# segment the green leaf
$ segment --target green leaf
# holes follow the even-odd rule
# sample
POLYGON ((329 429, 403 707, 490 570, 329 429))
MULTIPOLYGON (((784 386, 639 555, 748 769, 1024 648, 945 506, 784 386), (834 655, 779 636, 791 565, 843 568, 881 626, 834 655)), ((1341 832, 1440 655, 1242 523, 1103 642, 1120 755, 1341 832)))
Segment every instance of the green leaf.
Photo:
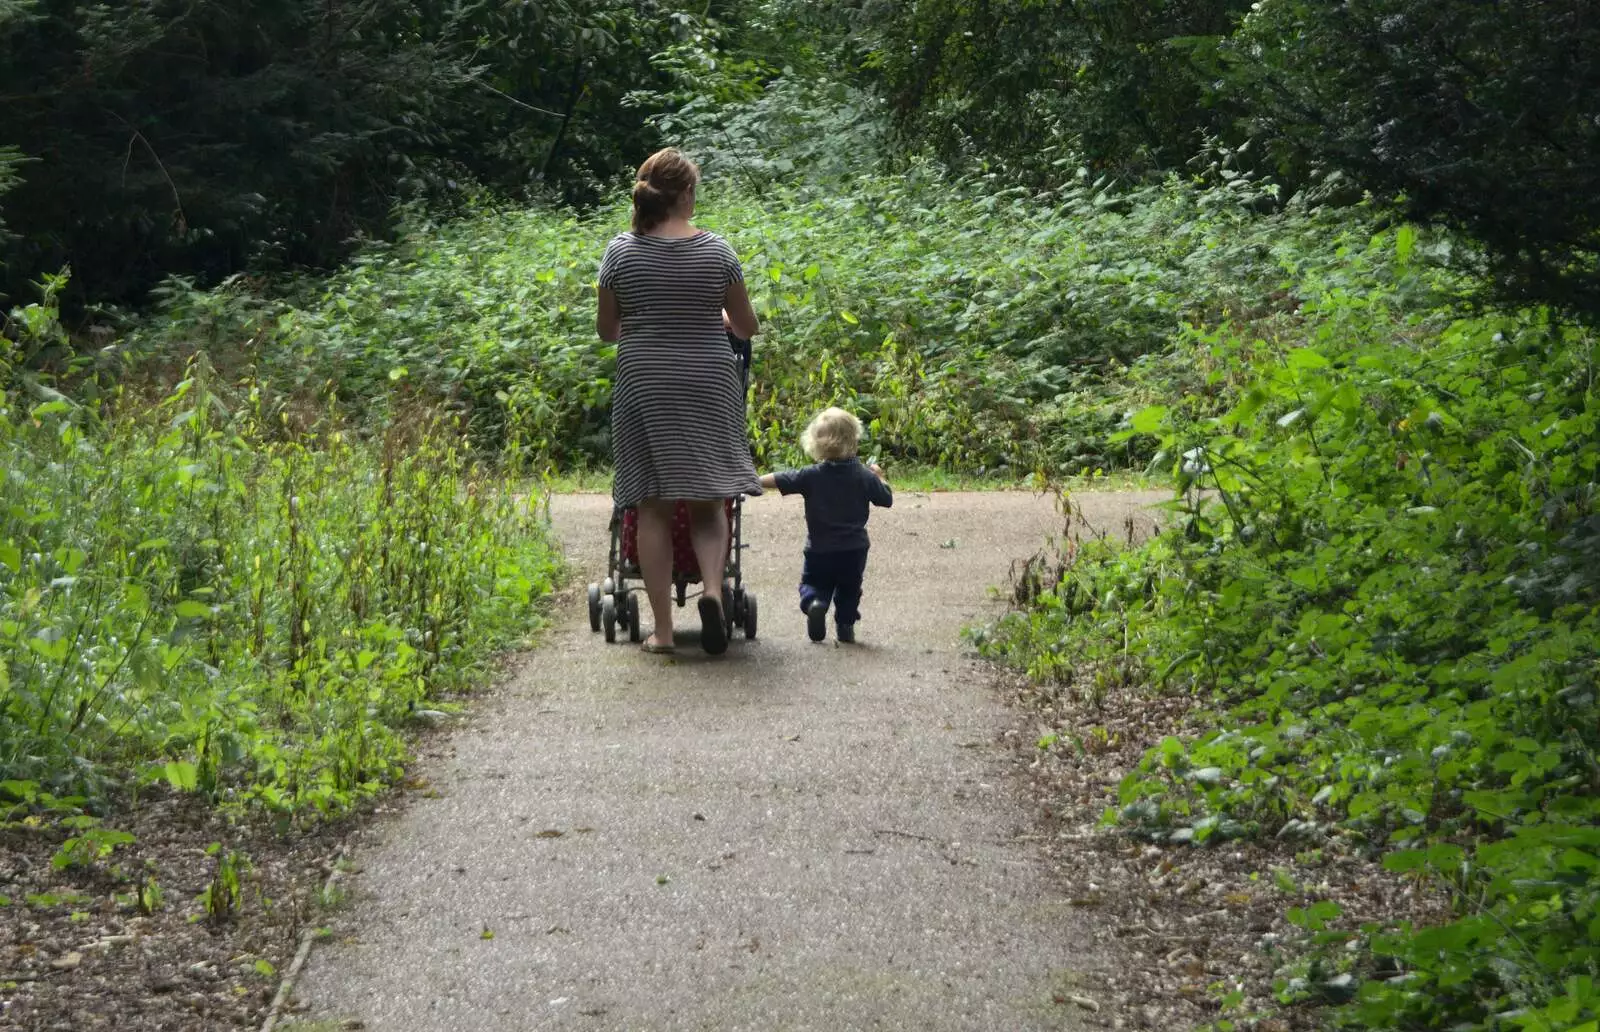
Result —
POLYGON ((1427 855, 1425 851, 1413 849, 1391 852, 1383 857, 1382 866, 1387 870, 1397 873, 1402 873, 1422 869, 1427 864, 1427 855))
POLYGON ((181 791, 194 791, 198 783, 198 769, 195 763, 180 761, 169 761, 165 765, 163 770, 166 780, 175 788, 181 791))
POLYGON ((1329 360, 1317 351, 1308 347, 1292 348, 1288 353, 1286 361, 1287 365, 1291 370, 1300 371, 1319 369, 1329 366, 1329 360))
POLYGON ((208 619, 212 614, 211 608, 203 603, 193 600, 184 600, 179 602, 175 608, 175 612, 178 617, 184 619, 208 619))
POLYGON ((1395 246, 1397 262, 1403 266, 1408 264, 1414 249, 1416 241, 1416 230, 1410 225, 1403 225, 1396 231, 1395 246))
POLYGON ((1130 428, 1138 433, 1151 434, 1157 432, 1168 417, 1169 411, 1168 406, 1157 405, 1147 407, 1134 414, 1129 423, 1130 428))

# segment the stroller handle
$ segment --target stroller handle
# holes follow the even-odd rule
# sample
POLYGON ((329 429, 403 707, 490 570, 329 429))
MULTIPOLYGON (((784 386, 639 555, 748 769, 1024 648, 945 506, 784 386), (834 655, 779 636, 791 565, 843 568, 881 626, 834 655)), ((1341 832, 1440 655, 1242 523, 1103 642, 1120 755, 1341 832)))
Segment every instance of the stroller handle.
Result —
POLYGON ((752 360, 752 344, 750 340, 741 338, 730 330, 727 334, 730 346, 734 354, 740 358, 744 371, 748 373, 750 369, 752 360))

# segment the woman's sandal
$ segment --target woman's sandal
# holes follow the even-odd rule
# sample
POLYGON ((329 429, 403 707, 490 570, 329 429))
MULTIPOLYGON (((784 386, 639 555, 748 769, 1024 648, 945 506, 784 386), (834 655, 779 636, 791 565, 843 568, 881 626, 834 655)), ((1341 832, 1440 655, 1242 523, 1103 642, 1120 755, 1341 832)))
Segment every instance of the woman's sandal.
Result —
POLYGON ((641 643, 641 648, 645 653, 654 654, 671 654, 675 653, 675 645, 671 644, 663 644, 657 641, 653 632, 641 643))
POLYGON ((707 654, 718 655, 726 651, 728 644, 726 629, 720 604, 714 599, 702 597, 697 605, 702 627, 702 647, 707 654))

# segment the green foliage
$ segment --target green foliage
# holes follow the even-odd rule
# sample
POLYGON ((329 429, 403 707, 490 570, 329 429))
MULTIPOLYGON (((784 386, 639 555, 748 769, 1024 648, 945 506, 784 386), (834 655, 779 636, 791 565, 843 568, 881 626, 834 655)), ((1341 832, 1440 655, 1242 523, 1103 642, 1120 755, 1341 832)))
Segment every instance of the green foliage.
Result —
MULTIPOLYGON (((753 438, 763 463, 792 461, 798 429, 819 406, 850 405, 869 423, 871 450, 896 463, 1025 474, 1118 468, 1149 459, 1147 443, 1109 441, 1126 411, 1165 397, 1196 411, 1213 411, 1229 387, 1220 362, 1171 357, 1169 342, 1190 322, 1241 312, 1264 318, 1371 278, 1389 283, 1394 273, 1362 247, 1369 231, 1348 215, 1296 207, 1262 218, 1253 209, 1269 189, 1241 178, 1224 189, 1205 190, 1177 181, 1114 195, 1084 174, 1058 192, 1003 189, 989 179, 952 183, 928 167, 897 177, 858 177, 849 191, 770 183, 758 194, 725 180, 706 182, 701 224, 727 234, 740 253, 764 329, 757 341, 751 408, 753 438)), ((396 245, 369 249, 338 275, 270 304, 252 300, 236 286, 209 295, 173 288, 167 311, 129 348, 146 356, 182 353, 189 341, 248 340, 251 366, 282 389, 378 414, 400 395, 441 401, 464 413, 476 441, 491 449, 513 440, 528 453, 574 469, 608 461, 607 417, 615 350, 593 338, 593 276, 606 239, 625 224, 615 207, 599 217, 547 210, 500 212, 442 225, 419 220, 396 245)), ((1449 284, 1410 275, 1396 290, 1427 295, 1449 284)))
POLYGON ((138 887, 136 903, 138 910, 147 916, 153 915, 161 910, 164 905, 164 893, 153 873, 138 887))
MULTIPOLYGON (((221 383, 201 355, 171 392, 147 405, 128 397, 92 407, 63 397, 27 398, 24 384, 4 396, 0 425, 0 768, 8 773, 5 793, 27 809, 53 809, 50 796, 95 795, 133 776, 281 812, 341 810, 397 772, 404 753, 399 726, 416 704, 473 676, 491 652, 522 635, 556 571, 553 557, 531 508, 490 483, 465 455, 451 421, 417 408, 364 440, 316 423, 330 415, 284 408, 264 382, 221 383)), ((96 849, 96 833, 77 836, 96 849)))
POLYGON ((241 911, 244 899, 242 879, 250 869, 249 858, 234 850, 226 849, 219 843, 213 843, 206 852, 216 858, 212 877, 201 894, 199 901, 205 918, 214 924, 224 924, 234 919, 241 911))
POLYGON ((118 846, 135 842, 135 836, 129 833, 100 826, 100 819, 87 815, 77 815, 61 820, 60 826, 74 830, 75 834, 65 840, 51 860, 51 865, 57 869, 73 867, 88 868, 109 857, 118 846))
MULTIPOLYGON (((1159 463, 1179 481, 1174 530, 1143 547, 1116 552, 1093 543, 1068 556, 1027 605, 984 640, 986 650, 1060 681, 1114 676, 1172 691, 1188 687, 1217 699, 1213 729, 1192 741, 1163 741, 1123 783, 1119 821, 1136 834, 1195 844, 1250 835, 1314 842, 1333 836, 1385 854, 1385 865, 1443 889, 1457 906, 1456 920, 1438 927, 1321 928, 1333 914, 1298 914, 1314 941, 1358 959, 1359 991, 1284 981, 1284 999, 1349 999, 1337 1017, 1348 1028, 1556 1029, 1599 1018, 1590 980, 1600 953, 1600 766, 1600 515, 1599 340, 1537 311, 1470 317, 1401 301, 1389 286, 1340 289, 1269 325, 1228 322, 1190 332, 1184 351, 1245 371, 1226 411, 1202 420, 1178 406, 1133 414, 1123 434, 1156 438, 1159 463)), ((1406 278, 1415 269, 1417 238, 1409 228, 1374 240, 1406 278)))

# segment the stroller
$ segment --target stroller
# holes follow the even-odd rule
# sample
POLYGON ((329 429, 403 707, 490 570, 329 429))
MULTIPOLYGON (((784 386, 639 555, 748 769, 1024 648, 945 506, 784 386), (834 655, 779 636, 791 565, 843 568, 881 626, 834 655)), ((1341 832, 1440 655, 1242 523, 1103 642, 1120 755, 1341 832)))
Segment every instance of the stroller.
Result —
MULTIPOLYGON (((637 554, 637 512, 633 509, 614 508, 611 516, 608 575, 603 582, 588 584, 588 610, 591 632, 603 631, 606 643, 618 641, 618 627, 625 628, 630 641, 638 644, 642 639, 639 596, 642 591, 641 577, 637 554)), ((722 573, 724 630, 731 640, 733 628, 741 627, 747 641, 757 638, 757 600, 754 592, 745 590, 742 577, 742 496, 725 500, 724 510, 730 526, 729 553, 722 573)), ((700 568, 690 541, 687 504, 679 502, 675 507, 672 529, 673 564, 672 581, 677 607, 683 607, 691 596, 689 586, 703 583, 704 573, 700 568)), ((752 343, 729 333, 729 343, 740 361, 742 386, 748 393, 752 343)))

